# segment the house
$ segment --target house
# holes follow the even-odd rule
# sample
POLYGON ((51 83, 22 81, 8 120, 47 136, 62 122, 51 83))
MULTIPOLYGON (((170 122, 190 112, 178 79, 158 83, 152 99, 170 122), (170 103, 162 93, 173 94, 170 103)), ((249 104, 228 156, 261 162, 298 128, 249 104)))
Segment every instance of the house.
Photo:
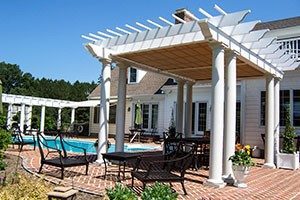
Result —
MULTIPOLYGON (((129 131, 129 127, 134 127, 135 105, 139 99, 142 103, 143 117, 143 128, 150 132, 154 129, 161 135, 170 125, 171 117, 175 118, 177 90, 176 82, 166 76, 151 72, 130 68, 128 71, 127 85, 126 116, 125 130, 129 131)), ((241 143, 257 146, 263 148, 261 134, 265 132, 264 122, 265 110, 265 79, 257 77, 255 78, 244 78, 237 81, 237 102, 236 113, 237 115, 236 128, 241 143)), ((281 46, 287 53, 297 57, 300 65, 300 17, 291 18, 256 24, 254 30, 271 29, 265 37, 276 37, 281 46)), ((300 70, 296 69, 291 71, 286 71, 280 85, 280 122, 281 130, 284 126, 285 106, 289 104, 291 111, 291 119, 298 132, 300 132, 300 70)), ((192 124, 192 130, 194 135, 202 135, 205 131, 210 130, 211 104, 211 87, 209 81, 197 82, 193 87, 192 124)), ((118 67, 112 70, 111 93, 110 115, 109 126, 109 133, 115 134, 115 116, 118 79, 118 67)), ((91 108, 90 114, 90 133, 99 133, 99 107, 91 108)), ((89 99, 99 99, 100 93, 100 88, 99 86, 90 94, 89 99)))
MULTIPOLYGON (((131 80, 130 74, 135 71, 132 67, 147 71, 146 76, 149 71, 176 79, 177 86, 163 86, 161 96, 163 101, 162 106, 157 108, 157 120, 166 128, 176 109, 176 130, 183 133, 187 137, 192 137, 210 129, 210 145, 209 178, 204 184, 216 187, 225 187, 222 176, 231 179, 232 170, 229 158, 234 152, 236 131, 240 131, 240 141, 258 143, 259 128, 252 133, 247 133, 247 119, 253 118, 254 122, 264 121, 266 141, 265 146, 265 168, 275 168, 274 154, 279 152, 280 94, 280 87, 285 71, 296 70, 299 66, 298 40, 294 41, 281 41, 268 29, 254 29, 259 21, 242 22, 250 10, 228 13, 218 7, 214 7, 221 15, 213 16, 200 9, 207 18, 201 20, 185 9, 179 10, 173 15, 177 23, 173 23, 163 18, 159 18, 165 25, 161 25, 148 20, 156 28, 151 28, 143 25, 144 30, 132 29, 133 33, 122 29, 117 29, 124 34, 119 33, 114 36, 93 38, 85 36, 90 42, 85 46, 92 56, 98 59, 102 64, 102 69, 100 103, 99 143, 97 152, 98 162, 103 162, 102 153, 106 152, 107 136, 109 132, 109 123, 110 104, 113 100, 111 93, 111 68, 116 64, 119 69, 118 84, 118 96, 116 116, 116 151, 124 151, 124 134, 126 130, 126 123, 130 120, 126 119, 128 93, 126 88, 131 80), (251 88, 257 89, 258 85, 252 87, 251 80, 255 85, 260 81, 261 90, 257 90, 251 96, 251 88), (258 113, 249 117, 247 112, 258 113), (255 106, 247 108, 251 105, 251 99, 255 106), (240 125, 236 129, 236 121, 240 125), (261 110, 257 103, 261 104, 261 110), (260 118, 260 110, 263 116, 260 118), (158 114, 164 113, 163 117, 158 114), (262 100, 254 100, 258 98, 262 100)), ((148 105, 143 110, 144 120, 149 124, 156 115, 151 112, 148 105), (151 120, 147 120, 151 113, 151 120)), ((293 106, 293 121, 297 120, 297 106, 293 106)), ((291 29, 288 20, 284 20, 286 25, 281 28, 291 29)), ((297 105, 297 99, 293 97, 292 105, 297 105)), ((293 96, 297 97, 297 91, 292 89, 293 96)), ((134 111, 134 102, 129 110, 134 111)), ((287 30, 289 36, 294 34, 287 30)), ((135 116, 133 111, 131 117, 135 116)), ((295 32, 300 28, 296 27, 295 32)))

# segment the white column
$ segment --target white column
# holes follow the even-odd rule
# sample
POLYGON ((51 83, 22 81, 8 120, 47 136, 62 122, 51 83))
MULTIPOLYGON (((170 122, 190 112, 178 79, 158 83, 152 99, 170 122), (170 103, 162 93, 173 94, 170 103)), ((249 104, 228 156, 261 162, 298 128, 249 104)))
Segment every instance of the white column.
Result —
POLYGON ((45 120, 45 109, 46 109, 45 105, 42 105, 41 110, 40 125, 40 131, 43 135, 44 132, 45 120))
POLYGON ((8 130, 11 129, 12 121, 12 115, 13 105, 11 104, 8 105, 7 118, 7 128, 8 130))
POLYGON ((25 104, 21 104, 21 108, 20 119, 20 129, 23 133, 25 118, 25 104))
POLYGON ((209 179, 204 184, 214 187, 223 187, 226 185, 222 179, 222 167, 223 145, 224 107, 224 48, 220 44, 214 43, 216 44, 212 44, 213 53, 212 60, 212 100, 211 123, 210 146, 209 171, 209 179))
POLYGON ((118 63, 119 70, 118 89, 118 98, 116 116, 116 142, 115 151, 118 152, 123 152, 124 150, 124 142, 125 126, 125 122, 126 102, 126 86, 127 70, 127 66, 121 63, 118 63))
POLYGON ((185 119, 185 137, 191 137, 192 135, 192 103, 193 93, 192 88, 193 90, 193 84, 195 84, 191 82, 187 82, 186 85, 186 102, 185 119))
POLYGON ((29 105, 26 110, 25 121, 26 121, 27 129, 30 130, 31 128, 32 113, 32 105, 29 105))
POLYGON ((276 78, 274 84, 274 115, 275 133, 275 138, 274 143, 275 141, 274 148, 274 156, 275 162, 277 165, 277 161, 276 156, 279 152, 279 148, 280 128, 280 79, 276 78))
POLYGON ((226 75, 225 82, 225 109, 224 140, 224 144, 223 167, 223 177, 226 183, 234 183, 233 175, 232 170, 232 162, 228 158, 233 155, 235 151, 236 126, 236 54, 232 51, 226 51, 226 70, 225 77, 226 75))
POLYGON ((103 66, 102 68, 101 89, 99 118, 100 128, 98 136, 97 162, 99 163, 103 163, 102 154, 107 152, 107 139, 109 131, 108 123, 109 115, 109 105, 110 95, 111 75, 111 65, 109 61, 105 59, 101 60, 103 66))
POLYGON ((176 119, 176 131, 180 133, 183 133, 183 108, 184 102, 183 98, 184 82, 181 80, 177 80, 177 102, 176 119))
POLYGON ((73 126, 75 121, 75 112, 76 108, 73 107, 71 110, 71 126, 73 126))
POLYGON ((265 128, 266 126, 265 145, 265 163, 262 167, 269 168, 275 168, 274 161, 274 78, 272 75, 268 75, 266 79, 266 123, 265 128))
MULTIPOLYGON (((59 108, 58 111, 57 124, 57 130, 60 130, 61 128, 61 116, 62 108, 59 108)), ((75 113, 74 116, 75 118, 75 113)))

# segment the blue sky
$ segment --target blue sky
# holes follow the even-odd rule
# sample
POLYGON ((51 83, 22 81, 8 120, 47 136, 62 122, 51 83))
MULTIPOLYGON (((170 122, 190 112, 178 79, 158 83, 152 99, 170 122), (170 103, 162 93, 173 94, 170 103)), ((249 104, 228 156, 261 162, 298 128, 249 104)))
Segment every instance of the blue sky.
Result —
POLYGON ((172 21, 171 13, 180 8, 186 8, 196 14, 200 19, 204 17, 197 11, 199 7, 203 8, 213 15, 218 14, 213 8, 214 4, 221 6, 225 11, 230 12, 248 9, 252 11, 245 21, 256 20, 268 21, 291 17, 300 16, 300 0, 294 0, 213 0, 151 0, 145 1, 139 0, 117 0, 113 1, 87 0, 6 0, 1 0, 0 5, 1 10, 0 15, 1 22, 0 43, 0 61, 18 64, 23 71, 31 73, 34 77, 43 78, 62 79, 73 82, 77 80, 82 81, 96 81, 100 73, 101 65, 95 58, 91 57, 83 47, 86 40, 80 37, 81 34, 94 33, 108 28, 113 29, 117 26, 122 27, 127 23, 133 25, 138 21, 144 23, 148 18, 157 21, 159 15, 172 21))

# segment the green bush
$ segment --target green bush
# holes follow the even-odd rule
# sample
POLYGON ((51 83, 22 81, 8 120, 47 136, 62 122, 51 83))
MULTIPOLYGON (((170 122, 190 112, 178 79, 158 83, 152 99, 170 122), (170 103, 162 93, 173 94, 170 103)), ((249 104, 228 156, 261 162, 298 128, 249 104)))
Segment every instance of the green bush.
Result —
POLYGON ((282 152, 285 153, 292 154, 297 151, 296 150, 294 138, 296 137, 295 128, 292 126, 290 116, 290 110, 288 105, 286 108, 285 129, 283 135, 283 147, 282 152))
POLYGON ((165 184, 156 182, 153 186, 147 186, 143 192, 141 196, 141 199, 144 200, 176 200, 178 195, 178 194, 173 192, 170 186, 165 184))
POLYGON ((4 160, 4 156, 3 152, 0 152, 0 171, 5 170, 5 169, 7 165, 4 161, 3 158, 4 160))
POLYGON ((127 187, 122 185, 123 184, 117 183, 115 187, 114 188, 110 188, 106 189, 107 195, 108 196, 110 200, 136 200, 138 199, 134 192, 132 191, 127 187))
POLYGON ((11 142, 12 140, 10 132, 9 132, 5 130, 0 128, 0 151, 5 151, 8 147, 8 146, 11 142))
POLYGON ((0 170, 4 170, 7 165, 6 164, 3 160, 4 158, 4 152, 8 147, 8 146, 11 142, 12 141, 11 134, 7 131, 1 128, 0 129, 0 170))

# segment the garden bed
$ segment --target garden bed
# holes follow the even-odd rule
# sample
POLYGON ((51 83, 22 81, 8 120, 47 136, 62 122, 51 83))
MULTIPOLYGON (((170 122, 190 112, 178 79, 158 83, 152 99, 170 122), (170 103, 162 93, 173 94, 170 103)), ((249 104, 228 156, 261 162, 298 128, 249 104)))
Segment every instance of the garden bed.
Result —
MULTIPOLYGON (((54 188, 56 185, 54 184, 37 177, 29 173, 22 167, 21 162, 22 164, 22 159, 17 156, 6 154, 4 160, 7 164, 5 171, 0 171, 0 177, 6 175, 6 181, 7 185, 5 186, 0 186, 0 191, 6 190, 10 193, 12 193, 16 188, 18 189, 20 188, 17 184, 16 182, 20 181, 20 183, 25 182, 31 181, 33 183, 28 183, 28 186, 31 187, 29 190, 32 189, 32 192, 43 191, 41 192, 46 193, 54 188), (38 190, 34 187, 38 184, 35 183, 39 183, 40 187, 38 190), (17 172, 17 176, 16 177, 15 172, 17 172), (12 184, 13 180, 14 182, 16 183, 12 184), (20 163, 18 165, 17 167, 17 163, 20 163), (18 161, 19 158, 19 162, 18 161)), ((97 195, 94 195, 83 192, 79 192, 76 199, 81 200, 87 200, 85 199, 94 200, 98 200, 103 198, 97 195)), ((0 199, 7 199, 7 197, 2 197, 5 195, 0 192, 0 199)), ((47 199, 42 195, 43 197, 40 199, 47 199)), ((25 186, 21 188, 24 189, 25 191, 25 186)), ((12 196, 10 199, 14 200, 12 196)), ((28 190, 29 189, 27 187, 26 190, 28 190)))

